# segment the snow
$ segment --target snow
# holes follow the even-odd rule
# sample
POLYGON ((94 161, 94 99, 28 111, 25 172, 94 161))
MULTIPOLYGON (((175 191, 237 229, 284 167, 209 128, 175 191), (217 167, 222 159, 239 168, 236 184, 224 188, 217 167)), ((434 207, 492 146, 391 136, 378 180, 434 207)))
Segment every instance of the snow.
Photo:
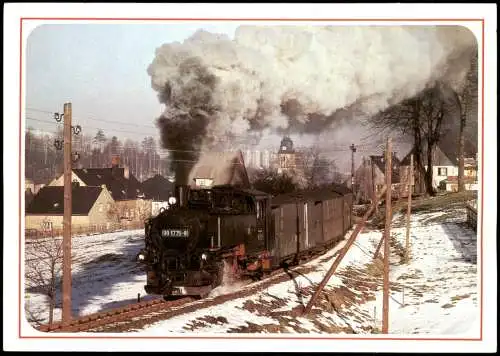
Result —
MULTIPOLYGON (((391 332, 399 334, 411 333, 449 335, 459 335, 473 337, 479 337, 479 310, 478 305, 477 266, 475 262, 477 258, 476 235, 474 231, 464 228, 459 225, 446 222, 441 224, 426 226, 421 224, 428 219, 430 214, 412 215, 411 223, 413 227, 411 235, 412 260, 408 265, 396 265, 391 268, 391 280, 404 280, 403 284, 405 291, 404 307, 392 302, 390 306, 391 313, 390 328, 391 332)), ((406 228, 394 228, 391 232, 396 238, 399 243, 405 245, 406 228)), ((402 303, 402 291, 392 295, 396 299, 402 303)), ((373 305, 380 305, 383 301, 380 293, 373 305)))
MULTIPOLYGON (((317 285, 323 278, 350 234, 336 247, 299 268, 311 267, 315 269, 302 274, 290 269, 291 279, 265 288, 259 292, 155 323, 135 332, 142 335, 201 334, 206 335, 237 332, 242 333, 258 333, 367 334, 380 332, 382 311, 382 289, 381 266, 372 258, 384 231, 377 230, 361 232, 344 258, 309 315, 297 314, 297 307, 306 306, 317 285)), ((465 226, 465 208, 451 209, 444 211, 414 213, 411 218, 411 261, 406 265, 403 260, 406 235, 405 216, 398 214, 394 215, 391 233, 390 279, 391 283, 389 333, 401 335, 437 335, 443 337, 479 337, 480 319, 478 301, 476 233, 465 226)), ((143 243, 143 229, 98 235, 73 238, 73 311, 75 315, 83 315, 136 301, 138 292, 144 295, 145 273, 134 260, 143 243), (97 259, 107 255, 116 258, 110 261, 97 259)), ((225 278, 225 284, 211 292, 209 299, 236 290, 245 290, 261 282, 232 285, 225 278)), ((27 294, 31 309, 42 313, 46 321, 47 305, 41 296, 32 292, 27 294)), ((60 300, 58 300, 55 319, 60 318, 60 300)))
MULTIPOLYGON (((151 296, 146 296, 143 287, 146 283, 145 273, 139 264, 135 262, 136 255, 143 246, 144 232, 140 230, 123 231, 105 234, 73 237, 72 242, 72 313, 74 317, 85 315, 107 309, 121 306, 137 300, 138 292, 144 299, 151 299, 151 296)), ((48 322, 48 298, 27 289, 25 297, 27 307, 36 318, 44 322, 48 322)), ((56 307, 53 320, 61 320, 61 304, 60 293, 57 293, 56 307)), ((33 252, 33 244, 27 242, 25 254, 26 260, 33 252)), ((26 271, 30 271, 33 262, 26 262, 26 271)))

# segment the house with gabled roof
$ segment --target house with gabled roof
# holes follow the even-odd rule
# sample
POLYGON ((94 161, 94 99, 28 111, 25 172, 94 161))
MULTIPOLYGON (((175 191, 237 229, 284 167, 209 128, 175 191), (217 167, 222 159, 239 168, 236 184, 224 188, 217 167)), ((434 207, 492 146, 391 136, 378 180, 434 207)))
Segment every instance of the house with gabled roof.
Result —
POLYGON ((152 215, 155 216, 159 214, 162 208, 167 210, 169 206, 168 202, 169 198, 175 195, 175 186, 173 182, 166 178, 158 174, 142 182, 142 189, 146 199, 152 200, 152 215))
MULTIPOLYGON (((354 185, 355 200, 366 202, 374 199, 374 195, 379 194, 380 191, 386 183, 385 168, 385 155, 370 155, 370 156, 362 158, 362 162, 355 172, 355 187, 354 185)), ((400 161, 397 157, 395 152, 393 152, 391 160, 392 171, 391 180, 391 186, 394 198, 399 196, 400 176, 400 161)))
MULTIPOLYGON (((86 228, 90 226, 111 224, 118 221, 113 213, 115 203, 110 193, 105 187, 87 186, 80 186, 75 183, 72 187, 72 226, 75 230, 80 227, 86 228)), ((26 229, 47 230, 59 230, 63 228, 64 205, 64 186, 45 186, 33 198, 30 204, 27 206, 25 216, 26 229)))
POLYGON ((142 182, 142 190, 146 198, 155 201, 168 201, 169 197, 173 196, 175 192, 175 188, 174 183, 170 181, 166 178, 158 174, 142 182))
MULTIPOLYGON (((142 221, 147 217, 151 216, 151 200, 146 199, 140 182, 130 173, 127 167, 120 167, 118 157, 114 157, 110 168, 92 168, 72 169, 72 182, 81 186, 89 186, 106 187, 115 202, 116 212, 121 220, 132 221, 142 221)), ((64 186, 64 174, 50 182, 49 186, 64 186)))
POLYGON ((250 183, 244 161, 242 152, 239 150, 235 152, 206 152, 202 153, 197 162, 192 169, 190 173, 188 183, 191 188, 208 188, 217 185, 230 185, 242 188, 250 188, 250 183))
MULTIPOLYGON (((458 190, 457 179, 458 181, 458 147, 452 145, 447 142, 439 142, 435 147, 432 154, 433 182, 433 189, 438 189, 452 191, 458 190)), ((473 189, 474 181, 477 183, 477 165, 475 148, 470 141, 466 141, 464 152, 464 178, 466 185, 466 189, 473 189)), ((415 146, 411 151, 405 156, 401 162, 400 176, 402 177, 402 187, 407 195, 407 185, 410 167, 411 154, 413 154, 415 161, 415 146)), ((422 174, 417 174, 416 163, 414 163, 414 193, 421 193, 425 191, 425 186, 424 179, 422 174)), ((425 142, 422 149, 422 155, 425 164, 427 158, 427 147, 425 142)), ((425 169, 427 169, 427 165, 424 165, 425 169)))

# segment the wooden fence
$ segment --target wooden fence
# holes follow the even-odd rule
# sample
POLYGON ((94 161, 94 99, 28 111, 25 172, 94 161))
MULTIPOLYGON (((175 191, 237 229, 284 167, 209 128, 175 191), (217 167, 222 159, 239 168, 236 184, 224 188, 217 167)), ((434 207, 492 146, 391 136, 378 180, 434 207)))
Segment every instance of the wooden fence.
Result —
MULTIPOLYGON (((129 222, 113 223, 94 225, 72 225, 71 230, 71 236, 86 235, 91 235, 114 232, 124 230, 144 229, 144 221, 130 221, 129 222)), ((43 238, 53 236, 63 236, 63 228, 49 230, 47 229, 25 229, 25 238, 30 239, 43 238)))
POLYGON ((467 216, 467 223, 472 227, 475 229, 477 228, 477 201, 473 201, 475 202, 469 202, 466 204, 467 216))

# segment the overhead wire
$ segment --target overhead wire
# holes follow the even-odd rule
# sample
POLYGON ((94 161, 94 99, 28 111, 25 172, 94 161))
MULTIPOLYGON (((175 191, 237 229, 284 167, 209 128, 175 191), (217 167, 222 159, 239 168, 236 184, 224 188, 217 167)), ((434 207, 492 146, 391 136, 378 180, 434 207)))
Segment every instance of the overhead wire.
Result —
MULTIPOLYGON (((154 126, 134 123, 121 122, 104 119, 100 119, 92 118, 88 117, 84 119, 83 118, 73 117, 73 119, 78 120, 90 120, 102 122, 106 123, 110 123, 122 125, 129 125, 133 126, 158 130, 158 128, 154 126)), ((144 134, 149 135, 152 133, 147 133, 134 131, 130 131, 118 129, 106 129, 109 130, 119 132, 138 134, 144 134)), ((27 108, 27 110, 35 111, 49 114, 53 115, 54 112, 52 112, 45 110, 33 108, 27 108)), ((248 138, 248 135, 236 135, 232 134, 231 137, 234 138, 248 138)), ((405 142, 406 140, 397 137, 393 138, 393 142, 405 142)), ((373 146, 373 142, 368 144, 359 144, 355 147, 364 147, 373 146)), ((86 127, 97 129, 102 129, 94 126, 88 126, 86 127)), ((325 141, 323 137, 322 139, 323 143, 325 141)), ((332 142, 327 139, 326 142, 332 142)), ((383 142, 383 140, 376 142, 383 142)))

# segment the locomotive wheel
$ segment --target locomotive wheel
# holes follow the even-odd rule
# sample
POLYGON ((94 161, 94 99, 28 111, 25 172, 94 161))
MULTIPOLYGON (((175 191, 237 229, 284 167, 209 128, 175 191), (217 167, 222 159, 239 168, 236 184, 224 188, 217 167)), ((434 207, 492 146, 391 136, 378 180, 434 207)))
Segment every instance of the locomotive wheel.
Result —
POLYGON ((261 270, 257 270, 259 271, 255 271, 257 272, 251 276, 252 281, 258 281, 262 280, 262 279, 264 276, 264 272, 261 270))
POLYGON ((163 295, 163 299, 166 301, 174 301, 182 298, 186 296, 170 295, 163 295))

